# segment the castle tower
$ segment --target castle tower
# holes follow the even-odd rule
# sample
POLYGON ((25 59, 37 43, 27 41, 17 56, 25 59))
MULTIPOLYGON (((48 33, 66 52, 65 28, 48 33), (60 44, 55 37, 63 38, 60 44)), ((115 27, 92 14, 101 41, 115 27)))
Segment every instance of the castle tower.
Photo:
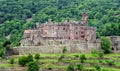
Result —
POLYGON ((86 36, 88 29, 88 15, 86 11, 84 11, 82 15, 82 19, 81 24, 82 24, 80 32, 80 36, 82 40, 83 38, 83 40, 87 40, 85 39, 86 37, 86 36))
POLYGON ((82 14, 82 18, 83 26, 84 24, 87 28, 88 26, 88 16, 87 12, 85 12, 82 14))

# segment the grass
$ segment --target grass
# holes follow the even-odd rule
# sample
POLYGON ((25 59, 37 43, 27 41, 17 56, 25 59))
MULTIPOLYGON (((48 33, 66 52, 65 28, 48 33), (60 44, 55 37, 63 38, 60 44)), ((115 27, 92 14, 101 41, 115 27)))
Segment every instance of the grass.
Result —
MULTIPOLYGON (((77 64, 81 63, 80 60, 79 56, 83 54, 77 53, 67 53, 65 54, 40 54, 40 58, 41 57, 39 61, 38 62, 40 66, 40 69, 46 69, 51 68, 64 69, 66 70, 68 66, 68 65, 72 63, 73 64, 77 64), (58 58, 59 56, 63 55, 64 55, 64 57, 62 61, 59 61, 58 58)), ((99 58, 97 55, 95 56, 92 54, 85 54, 85 55, 87 58, 86 62, 85 60, 84 68, 85 70, 89 70, 93 71, 95 70, 95 66, 96 64, 100 64, 102 69, 102 70, 113 71, 120 71, 120 55, 118 54, 108 54, 104 55, 104 56, 103 58, 99 58), (114 66, 105 66, 109 63, 105 62, 110 60, 115 61, 115 62, 114 66), (116 66, 118 67, 113 67, 116 66), (86 65, 87 64, 89 65, 86 65)), ((18 64, 18 58, 23 55, 19 55, 17 56, 13 56, 11 57, 15 57, 15 64, 11 65, 10 63, 9 65, 9 60, 3 60, 3 62, 4 63, 0 64, 0 68, 9 68, 14 66, 15 67, 20 67, 18 64)), ((26 54, 25 56, 27 56, 26 54)))
POLYGON ((0 64, 0 68, 6 68, 11 67, 11 64, 0 64))

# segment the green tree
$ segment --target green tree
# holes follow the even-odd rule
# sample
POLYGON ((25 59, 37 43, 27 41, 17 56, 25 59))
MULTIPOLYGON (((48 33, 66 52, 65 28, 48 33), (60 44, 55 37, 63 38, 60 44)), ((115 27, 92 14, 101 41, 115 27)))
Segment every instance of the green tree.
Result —
POLYGON ((104 53, 110 53, 112 48, 112 45, 110 39, 106 37, 102 37, 101 40, 102 38, 102 48, 104 51, 104 53))
POLYGON ((0 57, 3 58, 5 57, 4 49, 0 49, 0 57))
POLYGON ((62 55, 57 58, 59 59, 57 60, 62 61, 65 56, 63 55, 62 55))
POLYGON ((67 67, 67 71, 74 71, 75 69, 74 70, 74 66, 75 65, 71 64, 67 67))
POLYGON ((92 55, 95 56, 98 54, 97 49, 96 51, 95 49, 91 51, 92 55))
POLYGON ((97 71, 101 71, 101 67, 98 65, 95 66, 95 67, 97 71))
POLYGON ((12 43, 8 40, 7 40, 3 43, 3 47, 5 47, 11 44, 12 43))
POLYGON ((84 54, 80 55, 81 64, 82 63, 87 59, 85 55, 84 54))
POLYGON ((28 70, 26 71, 39 71, 39 64, 38 66, 37 62, 33 62, 35 61, 31 62, 28 64, 28 70))
POLYGON ((67 47, 65 46, 64 45, 62 52, 65 53, 67 51, 67 47))
POLYGON ((104 51, 101 51, 97 53, 100 58, 103 58, 104 55, 104 51))
POLYGON ((15 60, 16 59, 12 58, 10 60, 10 64, 14 64, 15 60))
POLYGON ((27 62, 32 62, 33 60, 33 56, 30 54, 28 54, 27 58, 27 62))
POLYGON ((77 69, 81 71, 83 70, 83 64, 77 64, 77 69))
POLYGON ((38 61, 40 59, 40 55, 39 54, 35 54, 35 57, 34 58, 38 61))
POLYGON ((27 61, 28 58, 26 56, 23 56, 19 57, 18 61, 19 65, 24 66, 28 63, 28 59, 27 61))

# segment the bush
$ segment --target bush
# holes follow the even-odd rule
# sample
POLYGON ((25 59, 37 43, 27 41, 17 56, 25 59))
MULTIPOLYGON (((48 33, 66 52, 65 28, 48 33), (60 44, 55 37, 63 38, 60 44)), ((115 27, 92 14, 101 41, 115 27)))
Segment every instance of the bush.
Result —
POLYGON ((38 66, 37 62, 30 62, 28 65, 28 70, 26 71, 39 71, 39 64, 38 66))
POLYGON ((112 45, 110 39, 106 37, 102 37, 101 40, 102 38, 102 48, 104 51, 104 53, 111 53, 112 45))
POLYGON ((40 55, 39 54, 35 54, 35 57, 34 58, 38 61, 40 59, 40 55))
POLYGON ((98 65, 96 65, 95 68, 97 71, 101 71, 101 67, 98 65))
POLYGON ((0 57, 3 58, 5 57, 4 49, 0 49, 0 57))
POLYGON ((101 60, 99 60, 99 63, 103 63, 103 61, 101 60))
POLYGON ((84 54, 80 55, 81 64, 82 63, 86 60, 86 56, 84 54))
POLYGON ((19 65, 24 66, 28 63, 28 57, 24 56, 20 56, 22 57, 19 57, 18 61, 19 65))
POLYGON ((33 61, 33 57, 30 53, 27 58, 27 62, 32 62, 33 61))
POLYGON ((74 71, 74 66, 75 65, 71 64, 67 67, 67 71, 74 71))
POLYGON ((65 56, 64 55, 60 55, 62 56, 58 57, 58 60, 61 61, 62 61, 65 56))
POLYGON ((11 58, 10 60, 10 64, 14 64, 15 61, 14 58, 11 58))
POLYGON ((100 51, 99 53, 98 51, 98 56, 101 58, 103 58, 104 55, 104 51, 100 51))
POLYGON ((113 61, 109 60, 111 61, 106 61, 109 66, 110 64, 110 66, 114 65, 114 61, 113 61))
POLYGON ((77 69, 81 71, 82 69, 83 71, 83 64, 77 64, 77 69))
POLYGON ((92 50, 91 52, 93 56, 96 56, 98 52, 96 51, 98 50, 92 50))
POLYGON ((3 43, 3 47, 5 47, 11 44, 12 43, 8 40, 7 40, 3 43))
POLYGON ((77 58, 80 56, 78 55, 73 55, 77 58))
POLYGON ((62 52, 65 53, 67 51, 67 47, 65 46, 64 45, 62 52))

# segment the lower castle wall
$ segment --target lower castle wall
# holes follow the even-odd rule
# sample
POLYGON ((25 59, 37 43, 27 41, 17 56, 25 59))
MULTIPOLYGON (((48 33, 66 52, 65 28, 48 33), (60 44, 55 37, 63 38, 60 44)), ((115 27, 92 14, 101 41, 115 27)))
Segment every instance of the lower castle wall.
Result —
POLYGON ((21 54, 22 55, 32 53, 30 54, 41 53, 62 53, 63 47, 66 46, 67 48, 67 53, 81 53, 79 52, 84 53, 90 53, 93 49, 97 49, 97 50, 101 47, 97 46, 101 44, 97 43, 82 43, 80 44, 66 44, 56 45, 42 46, 22 46, 18 48, 19 50, 19 54, 21 54))

